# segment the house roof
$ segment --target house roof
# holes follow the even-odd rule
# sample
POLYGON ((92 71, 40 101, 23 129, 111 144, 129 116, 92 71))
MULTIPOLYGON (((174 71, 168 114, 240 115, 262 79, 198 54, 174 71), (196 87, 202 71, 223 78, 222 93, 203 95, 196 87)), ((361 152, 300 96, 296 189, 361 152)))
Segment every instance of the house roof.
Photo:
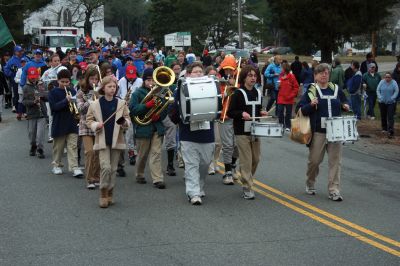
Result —
POLYGON ((104 27, 104 31, 111 35, 112 36, 121 36, 120 32, 119 31, 118 27, 104 27))

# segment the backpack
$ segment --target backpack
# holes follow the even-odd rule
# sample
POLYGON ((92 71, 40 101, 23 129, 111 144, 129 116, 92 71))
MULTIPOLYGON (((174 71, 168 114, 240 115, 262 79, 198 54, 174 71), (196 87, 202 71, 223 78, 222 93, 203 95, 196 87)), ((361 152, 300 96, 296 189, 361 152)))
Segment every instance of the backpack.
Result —
POLYGON ((355 75, 348 80, 346 85, 348 90, 350 94, 354 94, 358 92, 360 89, 362 85, 362 78, 361 74, 357 72, 355 75), (359 84, 355 84, 356 81, 355 78, 359 78, 360 79, 359 84))

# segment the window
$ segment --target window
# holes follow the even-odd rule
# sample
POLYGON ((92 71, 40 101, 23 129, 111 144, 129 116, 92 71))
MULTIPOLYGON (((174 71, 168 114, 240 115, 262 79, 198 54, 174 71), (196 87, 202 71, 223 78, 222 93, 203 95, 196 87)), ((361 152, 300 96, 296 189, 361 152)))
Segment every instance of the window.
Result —
POLYGON ((43 26, 51 26, 51 24, 49 20, 47 19, 46 18, 43 22, 43 26))
POLYGON ((72 17, 71 12, 68 8, 64 10, 63 15, 63 22, 64 26, 72 26, 72 17))

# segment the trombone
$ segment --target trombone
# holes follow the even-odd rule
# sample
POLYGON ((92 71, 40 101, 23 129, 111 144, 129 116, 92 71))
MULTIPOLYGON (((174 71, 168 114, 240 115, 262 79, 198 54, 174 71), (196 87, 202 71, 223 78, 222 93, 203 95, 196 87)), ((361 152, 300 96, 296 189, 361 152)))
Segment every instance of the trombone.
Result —
POLYGON ((142 126, 148 125, 152 122, 151 117, 154 115, 158 115, 166 109, 168 105, 174 103, 174 98, 170 89, 168 88, 175 82, 175 74, 172 69, 164 66, 160 66, 154 70, 153 75, 153 79, 156 84, 140 103, 144 104, 154 98, 155 100, 155 105, 145 114, 143 118, 139 118, 139 116, 134 116, 134 121, 138 124, 142 126), (165 101, 163 104, 163 99, 165 101))
POLYGON ((241 58, 240 56, 237 68, 236 78, 234 86, 227 86, 225 92, 227 96, 226 101, 226 106, 223 113, 222 123, 224 123, 226 116, 227 111, 229 107, 230 102, 230 98, 233 94, 236 89, 238 89, 238 85, 239 77, 241 69, 240 64, 241 66, 241 58))

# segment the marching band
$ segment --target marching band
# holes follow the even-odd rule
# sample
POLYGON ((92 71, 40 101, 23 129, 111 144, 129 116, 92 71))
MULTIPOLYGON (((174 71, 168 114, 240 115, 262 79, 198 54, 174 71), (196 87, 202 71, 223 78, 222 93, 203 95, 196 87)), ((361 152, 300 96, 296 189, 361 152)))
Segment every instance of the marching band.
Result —
MULTIPOLYGON (((46 123, 49 123, 49 140, 52 144, 52 173, 56 175, 63 174, 62 156, 66 147, 69 170, 75 178, 85 178, 87 190, 100 189, 100 208, 112 206, 116 175, 124 176, 124 154, 127 149, 130 164, 136 167, 136 183, 145 184, 150 178, 155 188, 166 189, 166 182, 163 169, 162 150, 166 150, 167 159, 166 175, 175 176, 174 160, 177 155, 183 160, 185 189, 189 202, 194 205, 201 205, 205 194, 205 177, 216 174, 221 151, 224 168, 222 182, 226 185, 233 185, 237 180, 243 188, 242 198, 249 200, 254 199, 253 178, 260 160, 262 137, 282 137, 284 133, 282 122, 264 120, 268 114, 262 105, 263 91, 257 84, 260 76, 259 69, 232 55, 224 55, 219 65, 206 67, 190 54, 189 61, 183 52, 168 57, 167 67, 162 64, 163 60, 148 56, 139 65, 140 49, 135 48, 125 55, 111 56, 108 49, 103 48, 103 55, 99 57, 97 50, 89 50, 86 54, 88 62, 78 62, 77 50, 72 50, 67 61, 63 65, 59 54, 55 53, 49 57, 49 69, 43 69, 42 50, 35 50, 35 59, 22 67, 17 80, 23 90, 21 111, 27 114, 30 149, 29 155, 45 159, 44 144, 46 123), (84 153, 84 173, 79 166, 80 147, 83 143, 84 153), (144 176, 148 160, 149 177, 144 176)), ((329 157, 329 198, 335 201, 342 201, 339 188, 340 175, 341 143, 349 140, 339 135, 349 129, 356 137, 350 141, 358 140, 355 122, 353 128, 337 128, 339 123, 326 124, 341 118, 340 108, 347 111, 349 107, 342 91, 329 82, 329 69, 323 64, 315 68, 315 80, 303 96, 298 108, 305 115, 310 117, 313 137, 309 144, 310 150, 307 175, 306 192, 311 195, 315 194, 314 184, 325 148, 329 157)), ((274 93, 279 90, 280 79, 286 74, 274 71, 273 75, 274 93)), ((277 57, 274 64, 278 67, 281 59, 277 57)), ((271 102, 267 108, 273 109, 271 102)))

